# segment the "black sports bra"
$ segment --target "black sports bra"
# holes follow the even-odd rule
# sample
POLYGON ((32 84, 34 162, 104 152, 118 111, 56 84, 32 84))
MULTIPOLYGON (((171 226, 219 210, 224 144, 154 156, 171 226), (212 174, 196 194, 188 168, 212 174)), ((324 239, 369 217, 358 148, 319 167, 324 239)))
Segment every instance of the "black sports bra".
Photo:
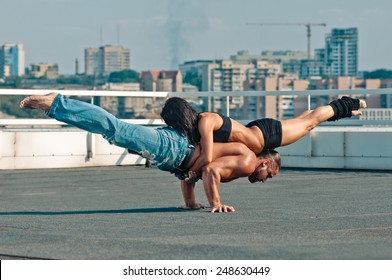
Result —
POLYGON ((216 113, 222 118, 223 122, 222 127, 217 130, 213 132, 213 134, 214 142, 227 143, 229 139, 231 133, 232 127, 231 119, 229 117, 221 115, 222 114, 216 113))

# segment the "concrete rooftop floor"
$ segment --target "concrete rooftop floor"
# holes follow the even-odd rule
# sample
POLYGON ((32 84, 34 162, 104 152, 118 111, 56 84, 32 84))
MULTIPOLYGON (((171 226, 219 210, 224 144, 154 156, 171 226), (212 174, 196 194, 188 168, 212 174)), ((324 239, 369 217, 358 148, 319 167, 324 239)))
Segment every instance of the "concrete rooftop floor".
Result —
MULTIPOLYGON (((100 259, 104 260, 141 259, 169 260, 174 259, 269 259, 289 260, 336 259, 392 259, 392 172, 284 169, 279 175, 263 184, 251 184, 244 178, 221 185, 220 191, 222 202, 233 206, 238 210, 234 213, 208 213, 209 209, 188 211, 176 209, 183 202, 178 180, 172 174, 141 166, 30 170, 0 170, 0 259, 100 259)), ((196 191, 199 202, 208 205, 200 182, 196 191)))

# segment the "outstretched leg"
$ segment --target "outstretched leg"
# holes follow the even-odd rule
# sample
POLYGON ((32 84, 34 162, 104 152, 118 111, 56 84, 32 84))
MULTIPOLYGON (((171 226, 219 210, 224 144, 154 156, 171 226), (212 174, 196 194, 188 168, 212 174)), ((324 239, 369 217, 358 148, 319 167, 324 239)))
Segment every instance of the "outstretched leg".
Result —
POLYGON ((321 123, 327 121, 333 121, 341 118, 361 115, 359 109, 366 108, 366 102, 362 100, 349 98, 350 97, 343 97, 342 99, 334 100, 328 105, 317 107, 316 109, 307 111, 302 114, 297 118, 281 121, 282 127, 282 140, 281 147, 295 142, 304 136, 321 123))
POLYGON ((35 95, 27 97, 20 102, 20 107, 30 109, 39 109, 44 110, 46 115, 57 120, 74 126, 87 131, 103 135, 106 139, 110 140, 114 135, 119 125, 119 120, 114 116, 103 109, 97 106, 84 102, 72 99, 66 99, 56 93, 50 93, 46 95, 35 95))
POLYGON ((172 172, 176 171, 186 156, 189 144, 187 138, 173 129, 169 128, 153 128, 124 122, 98 106, 89 103, 63 97, 59 94, 51 94, 43 96, 32 96, 24 99, 20 105, 23 108, 36 109, 41 109, 45 110, 48 116, 57 120, 74 126, 92 133, 100 134, 111 144, 121 147, 126 148, 131 152, 150 160, 151 164, 156 165, 159 169, 172 172))
POLYGON ((30 96, 24 99, 20 102, 20 106, 21 108, 32 109, 41 109, 45 111, 49 111, 57 94, 53 92, 46 95, 36 95, 30 96))
POLYGON ((31 109, 41 109, 45 111, 46 115, 57 120, 79 128, 92 133, 101 134, 109 143, 135 151, 139 153, 144 150, 156 150, 144 146, 152 147, 157 146, 159 136, 154 129, 137 125, 125 123, 120 120, 105 110, 98 106, 89 103, 67 98, 63 98, 60 94, 55 93, 51 93, 46 95, 36 95, 28 97, 20 102, 20 107, 31 109))

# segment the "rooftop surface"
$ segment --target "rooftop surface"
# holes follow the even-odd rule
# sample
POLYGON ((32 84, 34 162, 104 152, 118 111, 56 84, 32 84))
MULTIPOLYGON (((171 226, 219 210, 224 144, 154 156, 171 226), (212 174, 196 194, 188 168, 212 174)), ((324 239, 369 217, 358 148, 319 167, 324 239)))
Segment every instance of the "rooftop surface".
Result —
MULTIPOLYGON (((29 170, 0 170, 0 259, 160 259, 287 259, 392 259, 392 172, 284 169, 279 175, 263 184, 251 184, 244 178, 220 185, 221 202, 236 207, 236 213, 208 213, 209 209, 188 211, 175 208, 183 202, 178 180, 172 174, 141 166, 29 170)), ((196 190, 198 201, 207 205, 203 189, 200 184, 196 190)))

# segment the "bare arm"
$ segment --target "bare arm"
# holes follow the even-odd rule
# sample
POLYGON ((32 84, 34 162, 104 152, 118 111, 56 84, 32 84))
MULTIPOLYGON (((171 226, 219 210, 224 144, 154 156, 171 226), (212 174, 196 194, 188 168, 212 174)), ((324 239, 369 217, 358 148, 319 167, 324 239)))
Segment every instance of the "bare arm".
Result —
POLYGON ((231 212, 235 211, 234 207, 222 204, 220 198, 219 192, 218 190, 221 182, 227 182, 242 177, 249 176, 254 171, 256 162, 255 154, 243 145, 235 143, 241 147, 241 154, 221 157, 213 161, 202 169, 202 176, 204 188, 207 198, 211 208, 211 212, 231 212))
POLYGON ((213 133, 218 127, 222 126, 222 121, 218 114, 212 113, 202 113, 199 118, 198 127, 200 133, 201 139, 200 138, 201 153, 200 157, 196 160, 195 164, 191 168, 190 170, 198 172, 202 167, 211 162, 212 162, 214 153, 213 146, 214 146, 213 139, 213 133))
POLYGON ((178 208, 187 209, 204 209, 205 207, 203 205, 196 202, 194 191, 195 185, 195 183, 189 183, 184 180, 181 180, 181 188, 185 204, 178 207, 178 208))

